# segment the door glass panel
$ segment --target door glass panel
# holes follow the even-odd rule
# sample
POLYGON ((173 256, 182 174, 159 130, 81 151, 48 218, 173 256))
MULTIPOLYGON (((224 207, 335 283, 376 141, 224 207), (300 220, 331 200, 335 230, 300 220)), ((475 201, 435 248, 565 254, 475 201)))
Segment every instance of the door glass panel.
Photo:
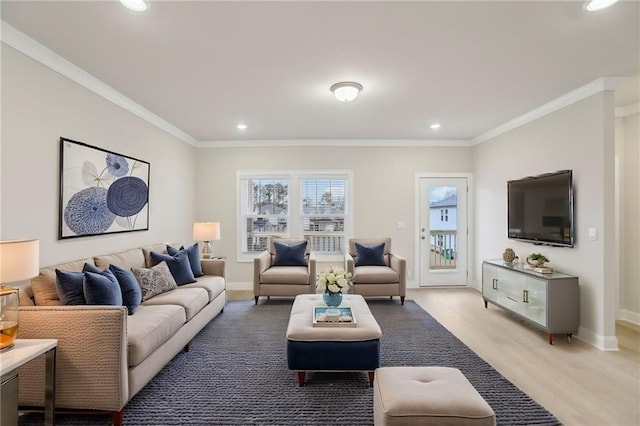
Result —
POLYGON ((457 204, 458 191, 456 186, 429 185, 429 227, 430 257, 429 261, 430 269, 455 269, 457 256, 456 248, 457 234, 457 204))

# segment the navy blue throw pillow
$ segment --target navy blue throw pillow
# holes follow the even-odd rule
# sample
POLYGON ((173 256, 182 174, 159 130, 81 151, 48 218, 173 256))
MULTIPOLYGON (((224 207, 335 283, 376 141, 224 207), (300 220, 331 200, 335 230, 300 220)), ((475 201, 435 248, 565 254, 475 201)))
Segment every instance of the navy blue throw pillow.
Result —
POLYGON ((302 242, 290 245, 280 242, 274 242, 275 252, 275 258, 273 266, 307 266, 306 253, 307 240, 302 242))
POLYGON ((84 274, 81 272, 70 272, 57 269, 55 270, 56 276, 56 289, 61 303, 65 305, 85 305, 86 301, 84 295, 83 288, 84 274))
POLYGON ((131 270, 122 268, 116 265, 110 264, 109 269, 117 279, 122 295, 123 305, 127 307, 129 316, 133 314, 142 302, 142 293, 141 288, 135 276, 131 270))
POLYGON ((194 277, 199 277, 204 275, 201 264, 200 253, 198 243, 196 243, 191 246, 185 249, 182 245, 179 250, 171 246, 167 246, 167 253, 172 256, 173 256, 182 250, 185 250, 187 253, 189 261, 194 277))
POLYGON ((121 290, 116 278, 108 268, 99 273, 91 272, 84 272, 83 290, 87 304, 94 305, 101 305, 122 306, 123 302, 121 290))
POLYGON ((190 265, 187 252, 183 250, 172 256, 159 253, 153 251, 149 252, 154 266, 163 261, 166 262, 173 277, 177 285, 182 285, 196 282, 193 272, 190 265))
POLYGON ((371 246, 367 246, 360 244, 356 242, 355 245, 356 249, 356 253, 355 266, 386 266, 384 255, 384 242, 376 245, 371 246))

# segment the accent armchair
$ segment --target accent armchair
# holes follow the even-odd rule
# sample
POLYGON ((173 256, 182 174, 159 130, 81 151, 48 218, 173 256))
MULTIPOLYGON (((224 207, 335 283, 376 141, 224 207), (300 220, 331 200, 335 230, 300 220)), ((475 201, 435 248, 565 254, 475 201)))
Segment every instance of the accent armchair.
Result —
POLYGON ((310 242, 303 238, 283 238, 271 237, 268 244, 268 249, 254 259, 254 277, 253 281, 255 304, 257 305, 260 296, 288 296, 292 297, 301 294, 316 293, 316 259, 314 254, 310 252, 310 242))
POLYGON ((391 238, 377 238, 359 239, 355 238, 349 240, 349 247, 346 256, 347 271, 353 274, 353 287, 352 292, 364 296, 399 296, 402 306, 406 295, 406 260, 402 257, 391 252, 391 238))

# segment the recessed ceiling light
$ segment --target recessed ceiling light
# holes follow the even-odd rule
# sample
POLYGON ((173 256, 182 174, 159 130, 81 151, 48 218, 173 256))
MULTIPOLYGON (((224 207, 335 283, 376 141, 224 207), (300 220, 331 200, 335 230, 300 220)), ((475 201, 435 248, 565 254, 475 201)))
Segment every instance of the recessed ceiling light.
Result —
POLYGON ((435 129, 439 129, 441 126, 442 125, 438 123, 434 123, 429 126, 431 130, 432 129, 435 130, 435 129))
POLYGON ((240 123, 242 124, 237 124, 237 129, 241 130, 245 130, 249 127, 245 124, 244 124, 240 123))
POLYGON ((134 11, 141 12, 147 10, 149 6, 149 4, 147 0, 120 0, 121 4, 128 8, 129 9, 134 11))
POLYGON ((344 102, 349 102, 354 100, 362 89, 362 85, 356 82, 340 82, 331 86, 330 89, 338 100, 344 102))
POLYGON ((585 5, 585 9, 588 11, 597 11, 608 7, 612 5, 618 1, 619 0, 589 0, 585 5))

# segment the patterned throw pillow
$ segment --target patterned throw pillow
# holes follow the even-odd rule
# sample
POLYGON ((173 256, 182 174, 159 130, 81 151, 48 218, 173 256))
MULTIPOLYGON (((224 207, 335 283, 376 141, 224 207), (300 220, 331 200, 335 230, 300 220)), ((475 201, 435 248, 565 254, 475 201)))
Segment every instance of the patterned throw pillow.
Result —
POLYGON ((142 301, 147 300, 154 296, 176 288, 178 287, 166 263, 164 261, 151 268, 132 268, 132 271, 139 283, 142 291, 142 301))

